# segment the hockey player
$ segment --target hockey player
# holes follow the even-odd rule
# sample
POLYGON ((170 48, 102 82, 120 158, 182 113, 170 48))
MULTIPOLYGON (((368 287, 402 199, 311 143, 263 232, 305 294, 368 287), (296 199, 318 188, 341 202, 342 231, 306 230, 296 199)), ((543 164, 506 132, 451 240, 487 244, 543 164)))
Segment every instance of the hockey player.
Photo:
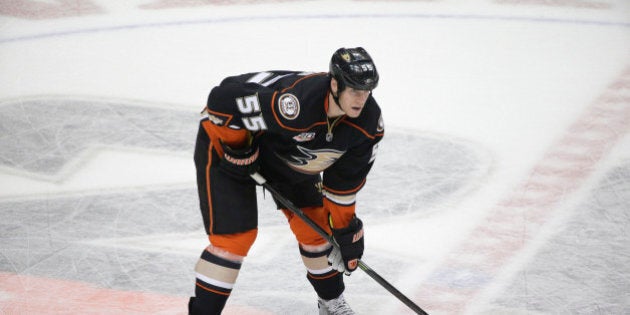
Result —
MULTIPOLYGON (((307 278, 317 294, 320 314, 354 314, 342 295, 345 289, 343 275, 355 271, 364 249, 362 221, 355 215, 355 196, 364 184, 374 161, 378 144, 384 133, 381 111, 371 92, 378 85, 379 77, 371 56, 362 48, 339 48, 333 55, 327 73, 306 73, 290 71, 274 71, 251 73, 226 78, 211 90, 198 133, 194 157, 197 170, 197 180, 201 211, 210 244, 203 252, 195 267, 196 275, 195 296, 189 300, 189 314, 220 314, 231 292, 244 259, 257 236, 257 211, 256 184, 249 175, 256 170, 279 192, 303 210, 306 215, 332 235, 341 248, 339 252, 298 217, 283 209, 299 245, 299 251, 307 271, 307 278)), ((282 205, 276 201, 280 210, 282 205)))

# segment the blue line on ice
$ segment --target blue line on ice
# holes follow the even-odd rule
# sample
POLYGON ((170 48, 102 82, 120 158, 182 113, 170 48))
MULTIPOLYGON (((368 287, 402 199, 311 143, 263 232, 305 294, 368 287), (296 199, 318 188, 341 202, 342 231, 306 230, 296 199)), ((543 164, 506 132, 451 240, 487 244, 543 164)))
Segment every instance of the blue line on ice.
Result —
POLYGON ((174 21, 154 23, 133 24, 103 27, 54 32, 6 38, 0 38, 0 44, 15 42, 20 42, 41 39, 86 34, 104 32, 124 31, 138 29, 161 28, 165 27, 212 24, 276 20, 334 19, 367 19, 371 18, 380 19, 427 19, 450 20, 493 21, 502 21, 544 23, 569 24, 574 25, 592 25, 610 27, 630 27, 630 22, 623 22, 573 19, 548 18, 540 17, 514 16, 490 15, 432 14, 357 14, 325 15, 298 15, 264 16, 250 16, 174 21))

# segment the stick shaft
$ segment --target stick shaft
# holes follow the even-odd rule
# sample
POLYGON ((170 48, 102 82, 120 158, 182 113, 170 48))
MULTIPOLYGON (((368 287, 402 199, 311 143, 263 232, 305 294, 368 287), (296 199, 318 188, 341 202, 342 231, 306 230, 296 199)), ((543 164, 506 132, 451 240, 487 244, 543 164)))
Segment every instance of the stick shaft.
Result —
MULTIPOLYGON (((299 217, 319 234, 331 243, 335 247, 339 250, 339 246, 334 239, 332 235, 329 235, 326 231, 307 216, 304 213, 301 209, 296 206, 289 200, 283 196, 269 184, 266 181, 259 173, 250 174, 254 180, 268 191, 290 211, 299 217)), ((359 268, 367 274, 417 314, 428 315, 425 311, 412 301, 376 272, 361 260, 359 260, 359 268)))

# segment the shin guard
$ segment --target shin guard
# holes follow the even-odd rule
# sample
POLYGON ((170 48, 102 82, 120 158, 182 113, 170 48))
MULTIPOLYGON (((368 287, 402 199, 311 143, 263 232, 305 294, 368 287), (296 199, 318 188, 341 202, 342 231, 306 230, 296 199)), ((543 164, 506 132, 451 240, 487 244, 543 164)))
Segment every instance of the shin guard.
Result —
POLYGON ((343 280, 343 274, 333 269, 328 264, 327 255, 331 252, 331 247, 321 252, 310 252, 306 251, 300 247, 300 251, 304 263, 307 269, 307 278, 313 287, 319 297, 326 300, 330 300, 336 298, 342 294, 345 289, 345 286, 343 280))
POLYGON ((195 268, 196 274, 196 280, 195 297, 192 297, 189 302, 189 314, 220 314, 222 311, 228 299, 241 267, 241 263, 236 262, 219 257, 205 250, 204 251, 195 268))

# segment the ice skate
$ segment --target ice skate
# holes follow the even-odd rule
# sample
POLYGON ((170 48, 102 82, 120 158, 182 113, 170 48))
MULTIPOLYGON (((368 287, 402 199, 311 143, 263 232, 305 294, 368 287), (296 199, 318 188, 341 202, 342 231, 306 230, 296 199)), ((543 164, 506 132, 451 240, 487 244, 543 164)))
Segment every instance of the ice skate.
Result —
POLYGON ((350 307, 342 295, 338 296, 340 297, 330 300, 324 300, 320 298, 318 300, 319 315, 354 315, 355 313, 350 307))

